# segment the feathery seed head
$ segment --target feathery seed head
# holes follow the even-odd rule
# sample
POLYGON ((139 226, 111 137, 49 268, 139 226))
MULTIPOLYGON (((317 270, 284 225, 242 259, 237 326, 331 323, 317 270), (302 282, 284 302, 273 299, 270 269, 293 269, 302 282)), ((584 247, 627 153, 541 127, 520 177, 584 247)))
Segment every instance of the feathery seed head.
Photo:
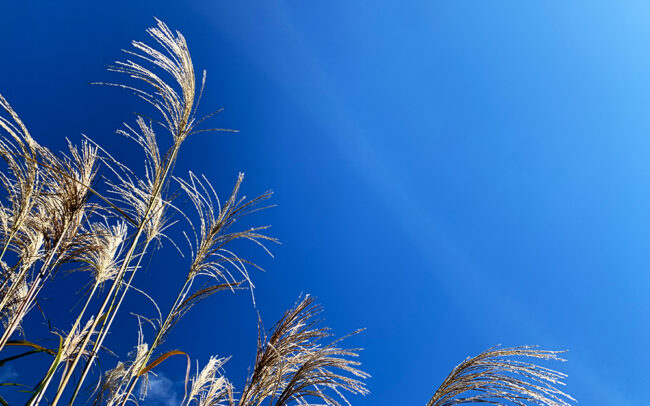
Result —
POLYGON ((336 346, 342 339, 325 344, 320 343, 332 335, 327 328, 317 326, 319 322, 315 317, 322 311, 320 307, 313 304, 314 298, 305 297, 283 316, 275 326, 270 337, 259 338, 257 355, 253 372, 249 378, 239 402, 240 406, 258 405, 270 398, 270 405, 283 406, 295 402, 299 404, 310 404, 309 399, 318 399, 328 405, 340 406, 342 402, 349 405, 342 391, 364 395, 368 393, 363 380, 370 376, 358 369, 359 363, 350 359, 358 356, 359 349, 343 349, 336 346))
POLYGON ((127 227, 125 223, 120 222, 113 226, 102 223, 96 223, 92 224, 88 233, 88 242, 87 248, 80 251, 78 260, 89 264, 90 269, 95 279, 96 283, 101 284, 114 278, 119 269, 119 256, 122 246, 127 234, 127 227))
POLYGON ((44 253, 44 249, 45 237, 42 231, 42 219, 37 216, 38 212, 32 212, 28 218, 23 223, 15 235, 12 248, 18 255, 20 259, 21 266, 28 269, 34 265, 37 261, 43 257, 44 253))
POLYGON ((199 406, 211 406, 230 405, 233 403, 232 398, 233 387, 228 380, 220 374, 220 370, 227 359, 219 358, 213 356, 209 360, 205 367, 192 378, 190 391, 185 405, 195 404, 199 406))
POLYGON ((256 266, 253 262, 242 259, 225 248, 227 244, 235 240, 242 239, 251 241, 261 246, 266 252, 270 254, 264 245, 264 241, 277 242, 276 239, 264 235, 259 232, 270 227, 266 226, 254 227, 240 231, 230 231, 231 227, 244 216, 265 208, 259 207, 259 203, 271 197, 270 191, 254 199, 247 201, 245 197, 238 197, 239 191, 244 176, 241 172, 229 198, 222 207, 217 196, 207 179, 202 180, 190 172, 189 180, 176 179, 195 207, 199 218, 199 226, 194 228, 195 234, 195 248, 193 262, 190 269, 190 277, 201 275, 206 275, 221 281, 235 283, 235 279, 227 268, 231 267, 237 271, 250 283, 245 264, 256 266))
MULTIPOLYGON (((94 320, 91 316, 91 318, 82 329, 78 324, 74 331, 67 335, 68 339, 66 346, 64 346, 63 351, 61 358, 61 362, 65 362, 71 360, 79 353, 81 344, 85 338, 89 331, 94 320)), ((86 348, 82 350, 81 356, 87 359, 89 355, 89 350, 90 349, 86 348)), ((93 335, 97 333, 95 332, 93 335)))
POLYGON ((193 65, 185 39, 178 31, 172 32, 161 20, 157 20, 157 26, 147 29, 148 34, 163 48, 162 52, 140 41, 131 42, 136 51, 125 51, 127 54, 150 63, 172 77, 175 82, 173 86, 169 84, 152 70, 132 60, 120 61, 109 67, 109 71, 123 73, 134 79, 144 82, 151 89, 146 91, 130 86, 119 84, 108 84, 131 90, 139 97, 154 107, 162 116, 162 123, 173 136, 174 145, 178 147, 190 132, 194 124, 193 111, 196 88, 196 82, 193 65))
POLYGON ((110 406, 119 405, 125 395, 122 393, 122 384, 128 376, 128 369, 125 363, 119 361, 116 367, 104 373, 97 387, 96 392, 97 394, 93 403, 93 405, 99 405, 103 404, 110 406))
POLYGON ((557 356, 562 352, 538 350, 532 346, 502 348, 494 347, 474 357, 466 359, 451 372, 427 404, 427 406, 449 406, 461 404, 487 403, 499 406, 517 405, 522 406, 530 405, 551 406, 570 406, 569 402, 575 400, 557 388, 556 385, 563 385, 563 380, 567 375, 532 363, 515 360, 520 357, 550 360, 565 361, 557 356))
POLYGON ((20 310, 28 298, 29 290, 29 285, 24 277, 20 278, 19 273, 13 272, 8 272, 8 276, 11 288, 6 290, 5 292, 1 292, 5 301, 5 305, 0 311, 0 321, 6 329, 10 322, 16 319, 19 319, 17 330, 21 331, 20 322, 22 319, 22 315, 28 312, 33 305, 33 303, 28 304, 28 308, 20 310))

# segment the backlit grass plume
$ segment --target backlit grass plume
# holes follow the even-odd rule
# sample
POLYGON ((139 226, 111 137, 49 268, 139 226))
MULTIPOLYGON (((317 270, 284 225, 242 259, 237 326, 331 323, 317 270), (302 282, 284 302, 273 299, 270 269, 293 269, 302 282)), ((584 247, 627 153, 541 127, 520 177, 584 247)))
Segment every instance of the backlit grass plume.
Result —
MULTIPOLYGON (((337 336, 319 320, 322 309, 311 296, 301 297, 266 334, 260 320, 257 348, 250 348, 254 360, 245 382, 235 382, 226 376, 227 357, 212 356, 190 376, 193 357, 182 348, 166 348, 177 324, 186 313, 218 292, 247 290, 255 307, 253 291, 255 270, 260 268, 245 246, 270 255, 269 246, 276 243, 266 223, 258 221, 259 212, 269 207, 270 191, 249 199, 243 193, 244 174, 239 174, 222 196, 205 176, 175 173, 183 142, 194 134, 207 131, 234 131, 200 126, 219 111, 199 117, 197 113, 207 74, 197 80, 186 39, 157 19, 156 26, 147 30, 151 43, 134 41, 124 60, 115 62, 108 70, 122 75, 123 83, 97 83, 129 90, 149 105, 149 111, 137 115, 134 123, 125 123, 117 133, 130 139, 142 154, 143 167, 126 166, 89 137, 76 145, 68 140, 66 152, 54 151, 36 141, 9 102, 0 95, 0 318, 0 367, 43 357, 21 382, 2 383, 0 390, 17 389, 12 395, 20 405, 52 404, 135 405, 146 399, 149 379, 170 357, 183 358, 187 366, 174 377, 184 382, 183 406, 229 406, 350 405, 356 397, 368 394, 367 377, 358 360, 360 349, 345 347, 347 336, 337 336), (179 276, 178 286, 171 279, 163 281, 174 292, 172 298, 156 298, 138 286, 141 279, 173 274, 150 259, 162 250, 180 251, 185 263, 172 273, 179 276), (72 307, 69 321, 52 323, 46 312, 58 303, 56 298, 43 297, 50 282, 62 283, 68 296, 79 295, 78 305, 72 307), (111 351, 114 328, 123 326, 138 320, 131 351, 111 351), (132 305, 126 296, 144 297, 146 305, 132 305), (148 273, 139 272, 150 264, 148 273)), ((569 406, 574 399, 557 389, 565 375, 519 359, 559 360, 557 352, 536 350, 532 346, 489 350, 456 366, 430 400, 428 406, 468 404, 569 406)), ((0 405, 10 404, 0 395, 0 405)))
POLYGON ((573 399, 556 387, 563 384, 564 374, 520 359, 533 359, 565 361, 558 357, 559 352, 539 350, 534 347, 524 346, 523 347, 505 348, 496 347, 464 361, 451 372, 427 404, 427 406, 450 406, 460 404, 474 404, 485 403, 504 406, 519 405, 568 406, 573 399))
POLYGON ((238 404, 242 406, 260 405, 264 402, 274 405, 307 404, 316 399, 330 405, 339 405, 348 402, 342 392, 356 394, 368 394, 363 382, 369 375, 358 369, 359 362, 353 359, 358 356, 359 349, 346 349, 339 347, 341 339, 326 342, 333 336, 328 328, 319 326, 317 317, 321 309, 310 296, 298 301, 295 307, 287 311, 268 337, 260 336, 255 364, 238 404))
POLYGON ((209 360, 205 367, 192 378, 190 391, 182 403, 188 406, 192 405, 203 406, 229 406, 234 404, 233 393, 234 389, 232 385, 221 373, 221 369, 226 360, 212 356, 209 360))

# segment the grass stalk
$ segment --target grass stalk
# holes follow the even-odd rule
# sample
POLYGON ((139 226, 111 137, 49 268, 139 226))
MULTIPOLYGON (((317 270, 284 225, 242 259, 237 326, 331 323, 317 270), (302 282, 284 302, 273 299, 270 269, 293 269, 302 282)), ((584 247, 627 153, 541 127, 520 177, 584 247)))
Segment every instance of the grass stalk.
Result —
MULTIPOLYGON (((98 337, 91 350, 87 361, 74 389, 73 393, 68 404, 72 404, 76 398, 86 377, 90 370, 94 357, 97 357, 98 352, 110 328, 116 313, 113 313, 111 319, 103 323, 98 333, 98 337)), ((129 279, 125 285, 125 289, 131 285, 135 274, 135 270, 139 268, 142 260, 148 248, 148 243, 146 243, 138 257, 138 260, 135 266, 134 271, 130 274, 129 279)), ((109 308, 120 307, 126 292, 124 292, 115 306, 115 300, 117 297, 117 291, 109 308)), ((63 383, 63 378, 60 387, 63 383)))
MULTIPOLYGON (((81 311, 78 315, 65 340, 62 347, 63 351, 69 354, 71 349, 70 346, 75 333, 93 297, 100 284, 99 282, 95 282, 81 311)), ((54 373, 49 375, 51 376, 45 378, 45 381, 38 395, 29 405, 30 406, 38 405, 42 399, 50 383, 54 377, 54 373)), ((62 362, 67 362, 67 360, 54 359, 50 368, 54 368, 55 371, 62 362)), ((65 369, 63 375, 67 374, 65 369)))
MULTIPOLYGON (((94 321, 90 328, 88 333, 62 382, 62 386, 58 389, 51 405, 54 406, 58 403, 69 380, 74 372, 76 366, 80 360, 82 354, 89 341, 91 336, 96 329, 103 314, 107 311, 107 316, 110 320, 107 324, 107 328, 97 340, 93 349, 90 354, 86 368, 88 368, 98 351, 118 309, 118 306, 106 309, 110 301, 114 303, 114 296, 116 297, 119 291, 118 287, 121 286, 129 265, 137 247, 140 238, 144 231, 145 226, 153 209, 157 202, 166 183, 167 178, 175 160, 181 143, 175 143, 165 165, 164 169, 161 174, 157 176, 154 189, 147 208, 139 225, 130 247, 119 271, 96 316, 94 321)), ((129 285, 124 287, 122 298, 125 295, 129 285)), ((80 379, 77 385, 79 388, 84 379, 80 379)), ((70 402, 71 405, 78 390, 75 390, 75 394, 70 402)), ((133 269, 131 279, 137 270, 133 269)), ((82 376, 85 377, 87 373, 82 376)))
MULTIPOLYGON (((190 288, 193 278, 189 275, 188 275, 171 308, 166 317, 165 321, 160 326, 152 343, 144 357, 142 365, 143 368, 147 366, 148 362, 166 330, 168 329, 177 308, 181 303, 183 299, 187 294, 186 290, 190 288)), ((130 395, 138 381, 140 375, 139 374, 128 382, 127 390, 123 400, 121 406, 125 405, 130 395)))

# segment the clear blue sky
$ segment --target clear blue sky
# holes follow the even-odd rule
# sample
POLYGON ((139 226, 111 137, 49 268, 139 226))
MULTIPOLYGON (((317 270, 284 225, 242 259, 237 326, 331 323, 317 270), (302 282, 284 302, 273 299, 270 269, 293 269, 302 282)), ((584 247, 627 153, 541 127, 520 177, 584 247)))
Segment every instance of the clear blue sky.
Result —
MULTIPOLYGON (((364 326, 368 330, 348 343, 364 347, 361 361, 371 375, 369 397, 352 399, 355 405, 423 405, 455 364, 495 344, 537 344, 549 349, 569 349, 567 364, 554 365, 569 374, 567 390, 584 405, 638 405, 647 403, 650 321, 650 5, 645 1, 326 1, 157 1, 14 2, 0 9, 0 92, 11 101, 36 138, 55 149, 85 133, 124 159, 138 161, 137 150, 113 133, 136 107, 130 95, 112 89, 89 86, 88 82, 113 79, 102 67, 119 58, 131 39, 144 39, 155 15, 186 35, 197 68, 209 70, 203 109, 226 108, 213 122, 215 126, 238 128, 238 135, 198 135, 188 141, 178 167, 206 173, 225 194, 239 170, 248 174, 244 190, 249 197, 272 187, 277 207, 257 217, 283 242, 272 261, 253 249, 267 272, 253 274, 258 307, 268 328, 303 291, 319 297, 327 323, 340 335, 364 326)), ((166 347, 183 349, 204 363, 210 354, 233 355, 225 369, 241 390, 247 366, 255 359, 256 315, 248 296, 225 294, 202 303, 179 325, 166 347)), ((154 295, 167 295, 181 277, 167 259, 156 262, 138 284, 154 295)), ((122 351, 135 343, 134 330, 117 328, 109 344, 122 351)), ((184 365, 171 360, 158 383, 182 381, 184 365)), ((153 394, 146 405, 163 404, 171 392, 153 394)))

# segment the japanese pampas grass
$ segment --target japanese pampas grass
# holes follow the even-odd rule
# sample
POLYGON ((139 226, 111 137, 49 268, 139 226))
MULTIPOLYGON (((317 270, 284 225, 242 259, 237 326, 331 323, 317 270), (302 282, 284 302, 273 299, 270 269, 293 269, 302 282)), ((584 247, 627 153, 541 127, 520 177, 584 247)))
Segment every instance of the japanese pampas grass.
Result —
MULTIPOLYGON (((138 114, 134 124, 127 124, 117 132, 135 141, 144 154, 144 176, 138 175, 88 138, 76 146, 68 141, 68 153, 55 153, 37 142, 6 99, 0 95, 0 130, 0 154, 4 162, 0 178, 4 190, 0 208, 0 313, 3 329, 0 338, 0 368, 18 362, 30 362, 30 357, 48 357, 47 365, 36 382, 4 382, 2 387, 21 390, 28 405, 69 403, 74 404, 117 405, 136 404, 145 397, 149 374, 172 355, 187 357, 183 405, 349 405, 353 395, 367 395, 366 377, 357 359, 360 349, 348 348, 317 320, 322 308, 309 296, 301 297, 267 334, 260 324, 256 358, 247 380, 239 389, 224 374, 225 358, 213 357, 191 377, 191 356, 181 350, 163 352, 162 345, 180 318, 194 306, 219 291, 253 289, 248 270, 258 265, 232 251, 233 241, 246 239, 264 249, 277 241, 266 234, 268 226, 238 228, 238 219, 265 208, 270 192, 249 200, 239 194, 244 175, 240 173, 228 198, 222 201, 205 176, 175 174, 175 164, 184 140, 197 132, 233 130, 200 127, 213 113, 199 118, 197 111, 205 83, 205 71, 198 81, 184 36, 157 20, 157 25, 147 30, 153 45, 134 41, 125 61, 119 61, 107 69, 127 76, 128 83, 101 83, 129 90, 152 107, 154 118, 138 114), (154 316, 137 315, 140 325, 134 349, 123 359, 115 360, 105 342, 118 317, 129 317, 122 304, 129 291, 142 293, 155 305, 155 300, 133 285, 134 277, 143 267, 143 259, 161 247, 159 243, 179 222, 170 220, 176 213, 191 226, 186 236, 189 258, 185 279, 169 309, 160 310, 156 304, 154 316), (37 306, 40 293, 64 266, 86 274, 89 286, 74 322, 63 330, 50 329, 59 344, 50 349, 34 343, 32 335, 23 330, 23 321, 37 306), (185 196, 187 211, 173 205, 178 193, 185 196), (159 148, 159 132, 163 134, 167 148, 159 148)), ((456 366, 427 404, 441 406, 469 403, 564 406, 574 400, 558 389, 565 375, 521 359, 561 360, 556 352, 521 347, 493 348, 456 366)))

